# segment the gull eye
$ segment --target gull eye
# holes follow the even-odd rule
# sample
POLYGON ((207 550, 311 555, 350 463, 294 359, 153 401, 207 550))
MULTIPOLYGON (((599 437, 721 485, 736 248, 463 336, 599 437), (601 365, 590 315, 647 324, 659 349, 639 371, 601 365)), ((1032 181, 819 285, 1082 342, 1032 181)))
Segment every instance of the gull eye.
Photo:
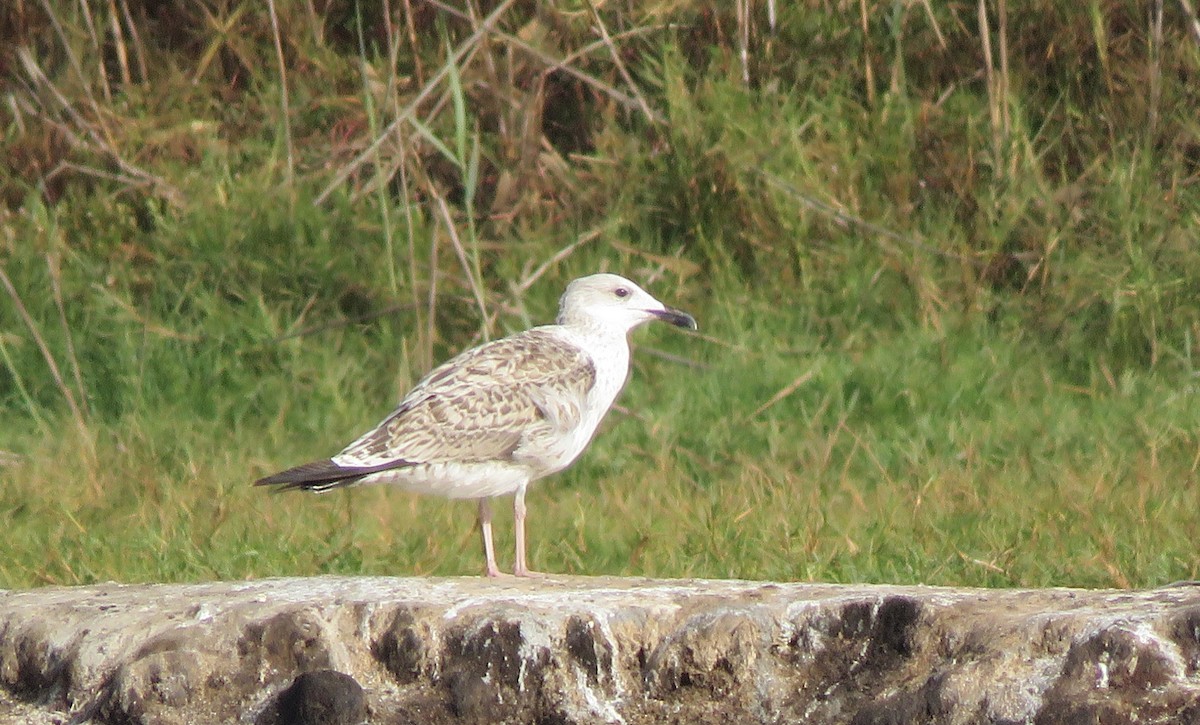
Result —
POLYGON ((628 297, 630 293, 629 289, 623 287, 619 287, 614 290, 614 294, 619 298, 624 298, 628 297))

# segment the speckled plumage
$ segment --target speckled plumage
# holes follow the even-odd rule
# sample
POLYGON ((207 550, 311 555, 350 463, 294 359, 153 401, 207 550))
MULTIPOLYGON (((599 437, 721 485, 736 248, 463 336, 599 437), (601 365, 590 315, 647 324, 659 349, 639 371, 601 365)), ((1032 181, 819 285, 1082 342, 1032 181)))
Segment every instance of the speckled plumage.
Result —
POLYGON ((581 454, 629 376, 628 331, 654 318, 695 329, 692 317, 666 307, 631 282, 618 276, 601 274, 575 280, 562 297, 558 322, 475 347, 434 369, 414 387, 386 419, 331 458, 305 464, 259 480, 256 484, 320 491, 351 485, 385 483, 419 493, 479 499, 488 575, 498 575, 492 548, 488 498, 516 493, 517 575, 529 575, 524 558, 524 493, 530 482, 564 469, 581 454))
POLYGON ((596 381, 595 365, 587 354, 548 331, 535 329, 473 348, 435 369, 412 389, 396 411, 374 429, 354 442, 334 458, 337 464, 372 466, 398 457, 412 463, 463 463, 529 460, 529 452, 548 435, 560 435, 581 423, 583 402, 596 381))

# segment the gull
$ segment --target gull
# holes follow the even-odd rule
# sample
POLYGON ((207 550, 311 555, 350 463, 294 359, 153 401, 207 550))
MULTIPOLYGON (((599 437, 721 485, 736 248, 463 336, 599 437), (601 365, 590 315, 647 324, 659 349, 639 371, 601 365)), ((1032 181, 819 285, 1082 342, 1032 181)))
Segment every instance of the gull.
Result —
POLYGON ((526 490, 532 482, 567 468, 581 455, 631 374, 631 357, 628 338, 631 331, 646 322, 658 320, 693 330, 698 328, 692 315, 666 306, 628 279, 612 274, 597 274, 573 280, 562 295, 556 323, 534 328, 469 349, 429 372, 383 421, 330 458, 304 464, 258 480, 255 485, 323 492, 352 485, 389 484, 411 492, 478 500, 478 518, 482 534, 487 577, 501 577, 493 549, 491 498, 514 494, 515 576, 538 576, 527 567, 525 548, 526 490))

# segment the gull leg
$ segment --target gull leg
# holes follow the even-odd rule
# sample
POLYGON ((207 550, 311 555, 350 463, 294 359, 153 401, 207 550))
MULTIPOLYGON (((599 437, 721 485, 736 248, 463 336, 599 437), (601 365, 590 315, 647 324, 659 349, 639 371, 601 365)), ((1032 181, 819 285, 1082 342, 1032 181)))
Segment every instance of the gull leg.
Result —
POLYGON ((496 562, 492 534, 492 511, 489 498, 479 498, 478 503, 478 516, 483 538, 485 558, 485 573, 487 577, 493 578, 502 576, 496 562))
POLYGON ((525 520, 526 516, 525 495, 525 488, 521 487, 517 492, 514 500, 514 524, 516 548, 514 570, 514 574, 519 577, 540 577, 545 575, 528 569, 526 564, 525 535, 525 520))

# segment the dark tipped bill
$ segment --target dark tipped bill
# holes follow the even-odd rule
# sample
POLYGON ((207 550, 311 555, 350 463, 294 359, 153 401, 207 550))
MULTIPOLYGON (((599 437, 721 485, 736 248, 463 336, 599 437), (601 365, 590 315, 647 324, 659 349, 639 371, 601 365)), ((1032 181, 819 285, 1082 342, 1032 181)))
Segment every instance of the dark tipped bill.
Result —
POLYGON ((694 331, 698 329, 697 323, 694 317, 687 313, 669 307, 662 310, 653 312, 657 319, 679 327, 683 327, 694 331))

